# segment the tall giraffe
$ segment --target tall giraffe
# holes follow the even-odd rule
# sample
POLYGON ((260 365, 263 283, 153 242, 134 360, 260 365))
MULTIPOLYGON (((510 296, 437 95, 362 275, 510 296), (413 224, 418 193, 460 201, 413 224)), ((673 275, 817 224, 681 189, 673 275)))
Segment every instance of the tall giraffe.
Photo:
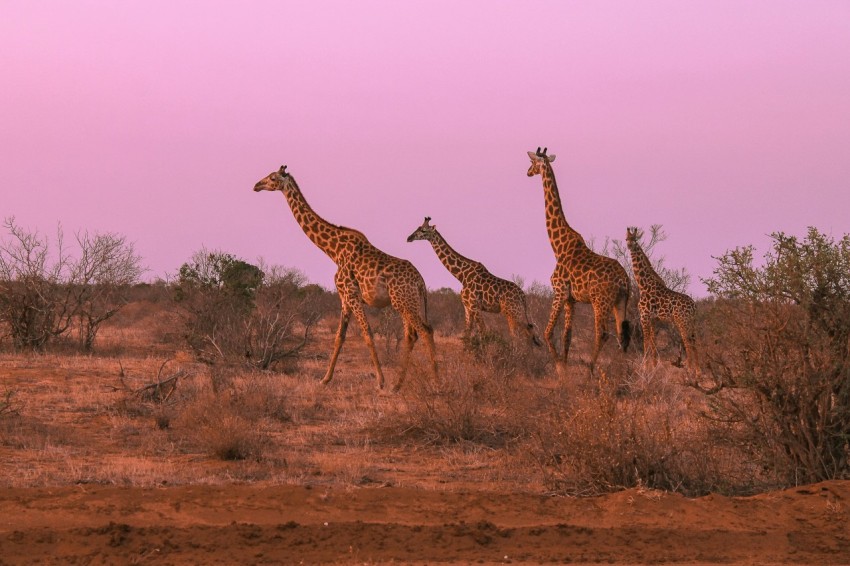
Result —
POLYGON ((571 339, 572 315, 575 302, 591 303, 594 312, 595 340, 590 365, 592 371, 604 342, 608 339, 608 317, 612 312, 615 318, 617 334, 621 349, 626 352, 630 341, 630 327, 626 311, 630 290, 629 279, 624 269, 616 260, 594 253, 586 244, 582 236, 569 225, 565 217, 551 162, 555 160, 556 155, 549 155, 538 148, 536 152, 528 152, 531 163, 527 176, 541 175, 544 188, 546 223, 551 246, 556 257, 556 267, 550 279, 554 293, 553 303, 544 336, 553 357, 558 362, 557 348, 553 340, 554 328, 562 309, 564 313, 564 349, 561 363, 566 365, 571 339))
POLYGON ((525 294, 516 283, 497 277, 488 271, 483 264, 465 257, 453 249, 439 232, 436 226, 430 224, 431 217, 425 217, 423 224, 408 237, 406 241, 425 240, 430 242, 439 259, 450 273, 462 283, 462 289, 460 295, 465 310, 466 328, 467 335, 472 334, 474 326, 483 326, 479 312, 504 313, 513 336, 519 336, 520 328, 524 330, 529 340, 536 346, 542 345, 535 332, 527 313, 525 294))
POLYGON ((321 383, 326 384, 332 379, 338 357, 345 339, 349 320, 353 313, 359 324, 364 340, 368 346, 375 369, 378 389, 384 389, 384 377, 377 354, 371 330, 362 303, 381 308, 390 305, 400 313, 404 327, 405 341, 399 378, 392 390, 399 390, 405 378, 411 351, 419 336, 423 336, 430 355, 432 373, 436 376, 437 368, 433 331, 427 320, 427 298, 425 284, 420 274, 409 261, 390 256, 373 246, 362 232, 327 222, 310 207, 292 175, 283 166, 277 171, 273 172, 255 184, 254 191, 282 191, 296 220, 310 240, 335 262, 338 268, 334 279, 341 302, 341 316, 328 369, 321 383))
POLYGON ((684 343, 688 366, 693 371, 698 371, 698 356, 695 345, 696 340, 695 323, 696 306, 694 300, 689 296, 669 289, 653 267, 639 243, 643 233, 637 227, 627 228, 626 241, 631 257, 634 275, 639 291, 638 307, 640 316, 640 321, 644 334, 645 352, 653 364, 657 363, 658 354, 655 339, 654 321, 671 322, 675 325, 684 343))

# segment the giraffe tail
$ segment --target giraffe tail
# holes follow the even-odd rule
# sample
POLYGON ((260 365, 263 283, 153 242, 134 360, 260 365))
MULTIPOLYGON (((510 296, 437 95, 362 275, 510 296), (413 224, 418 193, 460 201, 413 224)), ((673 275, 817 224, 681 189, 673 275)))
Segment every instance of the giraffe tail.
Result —
POLYGON ((540 347, 544 344, 540 340, 536 334, 534 326, 532 323, 528 323, 527 326, 528 331, 531 337, 532 344, 536 347, 540 347))
POLYGON ((423 304, 423 319, 422 323, 428 333, 433 334, 433 328, 429 321, 428 310, 428 293, 423 281, 421 288, 421 293, 423 304))
POLYGON ((629 320, 623 320, 621 324, 621 346, 623 352, 627 351, 631 338, 631 326, 629 320))

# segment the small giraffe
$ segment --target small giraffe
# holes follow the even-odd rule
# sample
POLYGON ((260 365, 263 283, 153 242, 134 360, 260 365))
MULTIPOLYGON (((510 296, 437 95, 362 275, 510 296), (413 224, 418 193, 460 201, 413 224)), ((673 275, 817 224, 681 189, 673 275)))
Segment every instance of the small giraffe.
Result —
POLYGON ((640 315, 640 322, 645 336, 646 354, 655 366, 658 356, 655 339, 654 321, 672 322, 678 330, 685 346, 688 367, 693 371, 698 371, 698 355, 696 349, 695 319, 696 309, 694 300, 689 296, 669 289, 654 269, 639 243, 643 233, 637 227, 627 228, 626 241, 631 256, 634 276, 639 290, 638 308, 640 315))
POLYGON ((373 246, 362 232, 327 222, 310 207, 292 175, 282 167, 254 185, 254 191, 282 191, 296 220, 310 240, 339 266, 334 279, 341 302, 341 316, 328 369, 321 383, 326 384, 332 379, 336 363, 345 339, 350 316, 354 314, 370 352, 375 369, 378 389, 384 389, 384 377, 378 358, 371 330, 362 303, 379 308, 390 305, 400 313, 404 327, 405 342, 399 378, 392 390, 399 390, 405 378, 411 351, 419 336, 423 336, 430 356, 432 373, 437 376, 436 356, 432 329, 427 320, 427 295, 423 277, 409 261, 390 256, 373 246))
POLYGON ((519 336, 520 327, 522 327, 531 343, 537 346, 542 345, 535 332, 527 313, 525 294, 516 283, 495 276, 481 263, 467 258, 455 251, 438 231, 436 226, 430 224, 431 217, 425 217, 423 224, 408 237, 406 241, 425 240, 430 242, 439 259, 450 273, 462 283, 462 289, 460 295, 465 310, 466 334, 470 336, 476 326, 483 328, 483 322, 479 317, 479 312, 504 313, 513 336, 519 336))
POLYGON ((554 328, 562 309, 564 313, 564 348, 561 364, 566 365, 571 339, 572 315, 574 302, 591 303, 594 312, 595 340, 590 363, 591 374, 604 342, 608 339, 607 327, 609 314, 613 313, 620 347, 625 352, 630 342, 630 328, 626 310, 630 292, 630 283, 624 268, 614 259, 594 253, 586 244, 582 236, 569 225, 565 217, 551 162, 555 161, 555 155, 547 155, 546 148, 542 152, 539 147, 536 152, 528 152, 531 163, 527 176, 541 175, 544 189, 547 232, 557 263, 551 278, 554 296, 549 319, 544 336, 553 357, 558 362, 557 349, 553 341, 554 328))

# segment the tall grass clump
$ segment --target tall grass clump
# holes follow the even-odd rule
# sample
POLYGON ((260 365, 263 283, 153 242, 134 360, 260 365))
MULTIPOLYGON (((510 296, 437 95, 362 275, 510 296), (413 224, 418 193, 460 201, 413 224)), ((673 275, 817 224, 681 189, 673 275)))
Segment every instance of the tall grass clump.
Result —
POLYGON ((545 486, 553 492, 574 495, 594 495, 634 487, 642 487, 683 492, 691 495, 724 488, 723 472, 717 463, 705 423, 694 417, 687 389, 672 381, 669 370, 637 367, 622 381, 616 382, 601 371, 597 381, 584 387, 564 383, 549 396, 547 406, 532 419, 535 424, 530 452, 543 474, 545 486))
POLYGON ((198 449, 214 457, 224 460, 261 460, 271 442, 271 431, 277 424, 291 422, 289 403, 282 390, 260 375, 231 376, 226 388, 203 387, 196 385, 181 399, 174 421, 173 429, 189 448, 198 449))
POLYGON ((508 446, 525 435, 526 430, 522 406, 535 402, 525 380, 516 380, 495 375, 485 366, 462 359, 442 364, 438 379, 417 370, 408 379, 400 393, 398 402, 388 408, 378 424, 384 436, 419 440, 429 444, 452 444, 470 442, 496 448, 508 446))

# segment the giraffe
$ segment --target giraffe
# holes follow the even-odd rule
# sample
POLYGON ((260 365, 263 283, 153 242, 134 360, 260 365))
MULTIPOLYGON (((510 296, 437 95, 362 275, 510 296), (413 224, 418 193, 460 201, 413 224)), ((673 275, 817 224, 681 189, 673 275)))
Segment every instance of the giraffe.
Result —
POLYGON ((271 173, 255 184, 254 191, 282 191, 296 220, 310 240, 335 262, 338 267, 334 280, 341 302, 341 313, 333 350, 327 371, 321 383, 326 384, 331 381, 340 352, 344 342, 349 321, 352 313, 360 325, 362 336, 368 347, 376 373, 377 387, 383 390, 385 380, 377 354, 371 330, 362 303, 379 308, 391 306, 400 313, 403 322, 405 341, 398 380, 392 390, 397 391, 404 382, 412 349, 419 337, 423 336, 430 356, 432 374, 437 377, 437 365, 432 326, 427 323, 427 298, 424 280, 416 268, 408 261, 388 255, 371 244, 364 234, 356 230, 332 224, 322 218, 309 206, 293 176, 282 166, 279 170, 271 173))
POLYGON ((679 332, 685 346, 688 367, 693 371, 698 371, 698 356, 695 345, 696 338, 695 327, 696 306, 694 301, 690 296, 669 289, 654 269, 639 243, 643 233, 637 227, 627 228, 626 241, 631 257, 634 276, 639 290, 638 311, 645 338, 645 353, 651 360, 654 366, 657 362, 658 354, 655 341, 654 321, 672 322, 679 332))
POLYGON ((408 237, 406 241, 425 240, 430 242, 439 259, 450 273, 462 283, 461 298, 465 310, 466 334, 470 336, 475 326, 483 327, 479 312, 503 313, 508 323, 511 333, 518 338, 521 327, 532 344, 538 347, 542 345, 534 330, 534 326, 528 317, 525 294, 516 283, 495 276, 481 263, 465 257, 453 249, 439 232, 436 226, 430 224, 431 218, 425 217, 424 222, 408 237))
POLYGON ((600 350, 608 338, 608 316, 613 312, 620 348, 626 352, 630 341, 630 328, 626 310, 630 292, 630 283, 624 268, 616 260, 594 253, 586 244, 582 236, 567 223, 551 163, 555 160, 556 155, 547 155, 547 150, 538 148, 536 152, 527 152, 532 164, 526 173, 530 177, 541 174, 544 189, 546 224, 551 246, 556 257, 556 267, 550 279, 554 293, 553 302, 544 336, 554 360, 566 366, 571 340, 573 306, 575 302, 591 303, 594 314, 595 340, 590 363, 590 370, 592 374, 600 350), (560 361, 553 339, 554 327, 563 309, 564 315, 564 350, 560 361))

